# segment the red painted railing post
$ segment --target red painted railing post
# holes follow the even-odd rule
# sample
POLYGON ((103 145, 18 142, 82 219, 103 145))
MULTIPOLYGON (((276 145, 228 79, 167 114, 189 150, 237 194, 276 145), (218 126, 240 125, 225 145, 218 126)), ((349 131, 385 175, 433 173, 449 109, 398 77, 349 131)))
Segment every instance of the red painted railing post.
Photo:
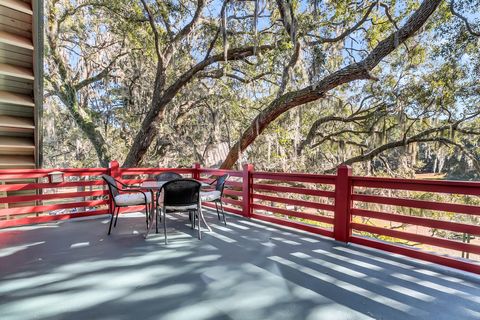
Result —
POLYGON ((254 166, 251 164, 245 164, 243 168, 242 182, 243 200, 243 216, 250 218, 253 212, 253 206, 252 208, 253 200, 252 196, 253 188, 253 183, 252 174, 254 170, 254 166))
POLYGON ((351 167, 346 165, 342 165, 337 168, 337 173, 335 187, 335 200, 334 223, 334 237, 336 241, 348 242, 351 235, 351 230, 350 225, 351 219, 350 210, 353 203, 351 199, 352 191, 352 187, 350 177, 352 173, 351 167))
POLYGON ((118 161, 114 160, 110 162, 109 165, 108 172, 109 170, 109 175, 117 179, 120 175, 119 169, 119 165, 118 161))
POLYGON ((193 171, 192 176, 193 179, 198 180, 200 179, 200 171, 201 165, 199 163, 195 163, 193 167, 193 171))
MULTIPOLYGON (((109 166, 107 170, 107 174, 111 176, 116 179, 118 179, 120 176, 119 169, 119 165, 118 161, 114 160, 109 163, 109 166)), ((113 213, 113 199, 110 198, 110 194, 109 197, 109 211, 112 215, 113 213)))

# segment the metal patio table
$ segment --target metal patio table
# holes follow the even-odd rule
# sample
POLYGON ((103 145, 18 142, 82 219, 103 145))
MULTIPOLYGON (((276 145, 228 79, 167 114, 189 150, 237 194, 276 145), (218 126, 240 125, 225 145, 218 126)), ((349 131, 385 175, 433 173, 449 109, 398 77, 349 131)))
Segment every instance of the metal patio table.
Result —
MULTIPOLYGON (((159 209, 157 205, 158 201, 155 199, 155 195, 161 196, 159 195, 161 194, 156 191, 160 191, 164 184, 170 181, 143 181, 140 187, 141 189, 145 189, 150 191, 152 195, 152 201, 155 201, 155 213, 149 216, 149 223, 147 231, 145 237, 147 237, 150 231, 150 229, 153 224, 153 218, 157 219, 159 209)), ((209 231, 212 231, 205 219, 203 215, 202 204, 201 206, 202 197, 200 192, 200 206, 199 215, 201 220, 209 231)), ((201 187, 210 187, 211 185, 201 181, 196 180, 201 184, 201 187)), ((202 224, 199 224, 199 228, 200 226, 202 224)))

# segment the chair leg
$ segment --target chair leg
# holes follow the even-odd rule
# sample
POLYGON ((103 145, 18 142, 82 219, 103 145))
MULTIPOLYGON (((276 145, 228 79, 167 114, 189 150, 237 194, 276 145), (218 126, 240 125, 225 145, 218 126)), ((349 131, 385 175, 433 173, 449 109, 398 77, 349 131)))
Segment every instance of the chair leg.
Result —
MULTIPOLYGON (((115 210, 118 208, 114 207, 113 212, 112 210, 111 217, 109 226, 108 235, 112 234, 111 233, 111 231, 113 220, 115 216, 115 210)), ((119 208, 118 209, 119 211, 119 208)))
POLYGON ((158 235, 158 219, 159 215, 158 214, 158 209, 156 205, 154 208, 153 201, 151 205, 153 212, 154 216, 155 214, 155 220, 156 232, 158 235))
MULTIPOLYGON (((197 217, 198 223, 198 239, 201 240, 201 220, 200 216, 197 217)), ((194 214, 196 217, 199 214, 198 209, 197 209, 194 214)))
POLYGON ((166 220, 166 211, 164 207, 163 209, 163 217, 164 221, 163 219, 164 228, 165 244, 169 243, 168 242, 167 237, 166 220))
POLYGON ((149 205, 147 204, 145 204, 145 208, 146 220, 147 229, 149 228, 150 216, 151 213, 149 209, 149 205))
POLYGON ((216 210, 219 222, 221 220, 219 211, 218 207, 218 203, 219 202, 215 201, 216 210))
POLYGON ((121 208, 118 208, 116 215, 115 221, 113 226, 114 226, 115 229, 117 223, 119 214, 119 209, 121 208))
POLYGON ((195 221, 193 212, 191 210, 187 211, 189 212, 189 216, 191 224, 191 229, 194 229, 194 221, 195 221))
POLYGON ((222 201, 220 199, 220 203, 223 217, 224 224, 227 225, 226 220, 225 214, 222 201))

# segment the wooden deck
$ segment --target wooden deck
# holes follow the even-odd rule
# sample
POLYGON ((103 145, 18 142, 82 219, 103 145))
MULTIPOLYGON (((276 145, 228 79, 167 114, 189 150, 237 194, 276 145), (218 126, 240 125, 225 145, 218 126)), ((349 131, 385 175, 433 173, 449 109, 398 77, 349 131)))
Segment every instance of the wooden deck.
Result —
POLYGON ((143 239, 144 218, 137 214, 126 215, 119 220, 119 224, 111 236, 106 236, 107 218, 99 218, 55 223, 0 230, 0 312, 2 320, 21 319, 304 319, 480 319, 480 280, 473 275, 354 245, 346 245, 329 239, 229 215, 227 227, 219 223, 215 215, 211 212, 208 217, 213 233, 204 233, 203 240, 198 240, 183 215, 173 215, 168 218, 169 245, 163 245, 163 233, 143 239))

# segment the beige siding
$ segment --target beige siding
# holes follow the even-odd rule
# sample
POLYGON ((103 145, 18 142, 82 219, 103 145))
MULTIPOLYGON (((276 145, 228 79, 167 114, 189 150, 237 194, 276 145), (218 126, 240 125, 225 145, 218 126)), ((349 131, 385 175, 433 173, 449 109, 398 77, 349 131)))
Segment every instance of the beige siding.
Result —
MULTIPOLYGON (((0 0, 0 169, 12 169, 35 168, 38 163, 38 145, 40 140, 37 131, 39 119, 36 103, 42 100, 41 93, 38 86, 41 81, 41 60, 33 61, 40 58, 42 33, 41 23, 42 19, 41 1, 35 0, 33 10, 31 1, 11 0, 0 0), (34 92, 38 92, 40 96, 36 97, 34 92), (36 27, 34 23, 40 24, 36 27)), ((8 192, 0 194, 0 196, 18 195, 18 192, 8 192)), ((1 184, 20 183, 17 181, 0 181, 1 184)))

